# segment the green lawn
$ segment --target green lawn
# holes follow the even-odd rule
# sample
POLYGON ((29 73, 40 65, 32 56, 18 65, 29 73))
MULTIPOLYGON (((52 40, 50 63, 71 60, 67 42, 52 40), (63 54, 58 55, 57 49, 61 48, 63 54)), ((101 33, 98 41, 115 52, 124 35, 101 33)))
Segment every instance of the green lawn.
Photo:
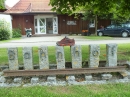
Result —
POLYGON ((1 88, 0 91, 0 97, 130 97, 130 83, 124 83, 126 84, 120 83, 122 84, 108 84, 100 85, 94 84, 90 85, 76 86, 58 86, 54 87, 54 86, 49 87, 48 85, 48 87, 44 86, 40 86, 21 88, 22 87, 14 88, 1 88))
POLYGON ((8 42, 12 40, 20 40, 22 38, 12 38, 8 40, 0 40, 0 43, 3 43, 8 42))
MULTIPOLYGON (((118 51, 117 56, 118 54, 118 60, 128 60, 126 61, 130 60, 130 46, 129 46, 130 44, 126 43, 128 44, 119 44, 118 47, 118 51)), ((0 48, 0 65, 6 65, 8 64, 7 49, 8 48, 0 48)), ((48 49, 49 56, 49 60, 50 64, 52 64, 56 63, 55 51, 55 47, 53 46, 49 46, 48 49)), ((84 45, 83 47, 82 45, 82 59, 83 61, 87 61, 88 59, 89 52, 88 52, 89 50, 88 45, 84 45)), ((38 49, 38 47, 33 47, 33 62, 34 66, 35 64, 39 64, 38 49)), ((100 45, 100 60, 102 61, 106 60, 106 45, 100 45)), ((71 47, 68 46, 64 47, 65 57, 66 62, 70 62, 71 60, 70 48, 71 47)), ((18 56, 19 64, 22 65, 23 63, 22 48, 18 48, 18 56)))
POLYGON ((94 40, 109 40, 113 39, 113 37, 105 36, 96 36, 92 35, 90 36, 84 36, 85 39, 94 40))
MULTIPOLYGON (((55 86, 57 87, 52 86, 50 87, 44 86, 26 87, 27 88, 23 87, 5 88, 0 88, 0 97, 130 97, 130 83, 124 83, 126 84, 121 83, 119 84, 111 84, 99 85, 95 84, 91 85, 87 85, 79 86, 81 85, 75 86, 55 86)), ((118 47, 118 60, 130 60, 130 44, 119 44, 118 47)), ((7 48, 0 48, 0 65, 8 65, 7 48)), ((49 62, 52 63, 56 63, 55 51, 55 47, 53 46, 49 46, 48 48, 49 58, 49 62)), ((89 53, 88 52, 89 50, 88 45, 84 45, 86 46, 82 46, 82 57, 83 61, 87 61, 89 53)), ((106 45, 100 45, 100 60, 106 60, 106 45)), ((38 60, 38 47, 33 47, 33 64, 39 64, 38 60)), ((71 61, 70 47, 66 46, 68 47, 64 47, 65 57, 66 61, 71 61)), ((18 48, 18 56, 19 64, 22 65, 23 65, 22 48, 18 48)))
POLYGON ((71 37, 71 35, 67 37, 71 38, 75 38, 73 39, 77 38, 90 40, 111 40, 115 38, 108 36, 97 36, 93 35, 87 36, 82 36, 74 35, 76 36, 72 35, 71 37))

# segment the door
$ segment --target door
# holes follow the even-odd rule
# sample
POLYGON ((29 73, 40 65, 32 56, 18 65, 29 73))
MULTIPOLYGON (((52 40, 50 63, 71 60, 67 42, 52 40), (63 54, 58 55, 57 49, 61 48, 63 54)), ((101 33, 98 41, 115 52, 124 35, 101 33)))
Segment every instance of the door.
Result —
POLYGON ((57 17, 54 17, 53 20, 53 34, 58 34, 58 21, 57 17))
POLYGON ((46 34, 46 19, 44 18, 40 18, 39 21, 39 28, 38 26, 39 30, 39 34, 46 34))
POLYGON ((122 29, 122 25, 121 24, 117 24, 115 29, 114 30, 114 35, 121 35, 122 29))
POLYGON ((35 25, 34 23, 35 29, 35 34, 58 34, 58 21, 57 17, 50 17, 52 16, 48 17, 50 16, 47 17, 43 16, 45 17, 39 16, 35 16, 35 25))
POLYGON ((104 34, 107 35, 114 35, 114 33, 115 25, 109 25, 111 26, 107 26, 104 30, 104 34))
POLYGON ((53 18, 46 18, 46 33, 49 34, 53 34, 53 18))
POLYGON ((35 26, 34 24, 35 28, 35 34, 46 34, 46 19, 44 18, 35 18, 35 26))

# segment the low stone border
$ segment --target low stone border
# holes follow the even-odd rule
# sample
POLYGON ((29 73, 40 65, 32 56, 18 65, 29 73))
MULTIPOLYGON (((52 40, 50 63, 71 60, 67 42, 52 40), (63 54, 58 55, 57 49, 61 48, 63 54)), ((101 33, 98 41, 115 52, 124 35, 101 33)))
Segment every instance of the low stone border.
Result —
POLYGON ((12 80, 11 78, 11 82, 7 82, 7 79, 3 76, 0 75, 0 88, 16 87, 25 87, 40 86, 59 86, 74 85, 81 85, 96 84, 101 84, 116 83, 129 83, 130 81, 130 80, 129 76, 126 77, 122 79, 111 79, 112 75, 110 74, 101 74, 101 78, 102 78, 101 80, 97 80, 93 81, 92 80, 91 81, 92 77, 91 75, 85 75, 85 81, 81 81, 79 82, 75 80, 75 76, 71 75, 73 76, 68 76, 66 79, 66 81, 57 80, 56 77, 57 76, 48 76, 46 81, 41 81, 39 77, 33 77, 29 79, 31 81, 27 83, 26 82, 25 84, 22 77, 15 78, 12 80))
POLYGON ((4 88, 15 87, 22 87, 20 86, 25 87, 40 86, 59 86, 74 85, 81 85, 96 84, 102 84, 117 83, 129 83, 130 81, 130 79, 124 78, 126 79, 122 79, 110 81, 103 80, 99 81, 89 81, 75 82, 77 81, 73 82, 60 81, 54 82, 49 82, 35 83, 30 84, 32 83, 23 84, 25 85, 18 83, 9 83, 11 84, 7 83, 0 83, 0 88, 4 88))

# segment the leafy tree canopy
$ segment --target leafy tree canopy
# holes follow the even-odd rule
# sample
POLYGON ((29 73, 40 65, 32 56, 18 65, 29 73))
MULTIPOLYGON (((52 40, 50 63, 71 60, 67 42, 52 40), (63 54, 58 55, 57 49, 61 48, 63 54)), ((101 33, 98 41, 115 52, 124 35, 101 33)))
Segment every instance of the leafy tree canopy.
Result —
POLYGON ((118 21, 122 21, 129 20, 130 18, 130 0, 50 0, 50 5, 53 7, 52 10, 57 12, 58 13, 63 14, 67 14, 71 15, 69 14, 80 13, 84 13, 84 16, 87 18, 91 17, 91 18, 95 16, 96 14, 99 17, 104 18, 108 18, 118 21))
POLYGON ((5 9, 5 0, 0 0, 0 9, 5 9))

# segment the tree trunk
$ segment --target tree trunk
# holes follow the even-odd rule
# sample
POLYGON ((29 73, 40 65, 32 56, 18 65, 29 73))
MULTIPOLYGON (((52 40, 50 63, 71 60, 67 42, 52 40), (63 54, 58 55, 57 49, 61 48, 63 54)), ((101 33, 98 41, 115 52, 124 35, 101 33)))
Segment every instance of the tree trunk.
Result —
POLYGON ((97 36, 97 14, 95 17, 95 36, 97 36))
POLYGON ((88 32, 89 33, 90 33, 90 29, 89 24, 90 24, 90 20, 88 20, 88 26, 87 24, 88 32))

